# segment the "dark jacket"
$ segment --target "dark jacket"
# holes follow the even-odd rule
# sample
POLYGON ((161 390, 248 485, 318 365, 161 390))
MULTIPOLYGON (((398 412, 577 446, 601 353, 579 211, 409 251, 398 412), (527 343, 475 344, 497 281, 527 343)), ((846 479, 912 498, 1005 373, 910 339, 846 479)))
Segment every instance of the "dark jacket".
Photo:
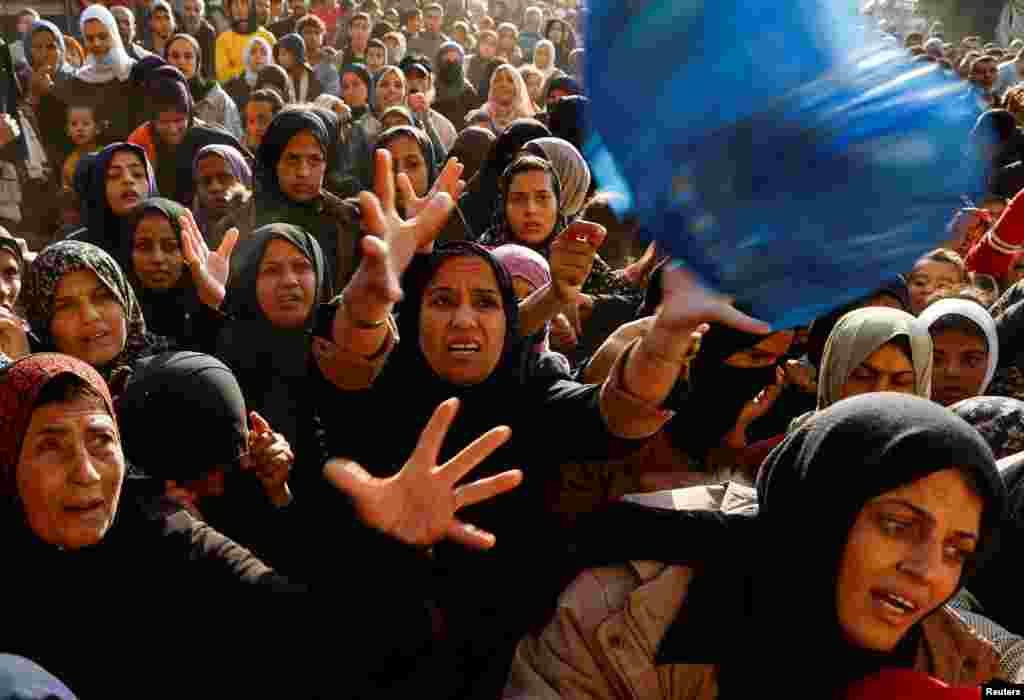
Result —
POLYGON ((200 45, 202 54, 202 72, 204 76, 210 79, 216 79, 215 50, 215 45, 217 33, 216 30, 208 20, 202 18, 198 30, 193 35, 200 45))
POLYGON ((459 95, 451 97, 442 97, 439 89, 432 108, 450 120, 458 132, 466 127, 465 117, 468 113, 482 106, 483 102, 474 86, 468 80, 464 79, 464 87, 459 95))

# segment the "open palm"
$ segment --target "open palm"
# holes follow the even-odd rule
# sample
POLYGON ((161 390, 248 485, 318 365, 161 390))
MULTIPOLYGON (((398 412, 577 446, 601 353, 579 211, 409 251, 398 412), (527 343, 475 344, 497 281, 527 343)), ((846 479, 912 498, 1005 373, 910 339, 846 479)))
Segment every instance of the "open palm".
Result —
POLYGON ((191 272, 199 298, 206 305, 212 308, 219 309, 226 295, 226 287, 230 271, 230 258, 239 237, 238 228, 232 228, 227 231, 221 245, 215 252, 211 252, 190 211, 186 210, 186 214, 178 219, 182 230, 182 245, 184 258, 191 272))

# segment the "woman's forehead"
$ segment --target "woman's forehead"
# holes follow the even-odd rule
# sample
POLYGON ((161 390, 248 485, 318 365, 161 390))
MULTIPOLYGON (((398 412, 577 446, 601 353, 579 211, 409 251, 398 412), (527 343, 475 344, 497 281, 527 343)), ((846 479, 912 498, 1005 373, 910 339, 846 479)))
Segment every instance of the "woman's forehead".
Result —
POLYGON ((460 256, 444 261, 436 271, 428 288, 447 287, 457 288, 468 286, 476 288, 486 288, 498 291, 498 283, 493 269, 487 261, 477 256, 460 256))
POLYGON ((293 243, 285 239, 279 237, 275 237, 267 244, 262 257, 262 262, 266 263, 272 261, 282 261, 299 258, 306 260, 308 259, 304 252, 293 243))

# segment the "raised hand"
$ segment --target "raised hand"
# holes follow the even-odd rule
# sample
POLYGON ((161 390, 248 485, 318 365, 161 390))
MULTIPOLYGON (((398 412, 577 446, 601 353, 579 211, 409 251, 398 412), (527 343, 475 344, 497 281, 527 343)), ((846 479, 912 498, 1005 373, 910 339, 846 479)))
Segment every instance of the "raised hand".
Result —
POLYGON ((248 453, 241 460, 241 471, 251 471, 261 483, 268 497, 275 506, 282 507, 288 505, 292 499, 288 481, 291 467, 294 461, 294 455, 289 444, 282 434, 273 432, 268 422, 253 410, 249 415, 252 428, 249 433, 248 453))
POLYGON ((608 231, 602 226, 593 222, 577 221, 568 226, 552 243, 549 261, 552 278, 552 287, 559 301, 565 305, 564 312, 577 337, 582 334, 582 325, 579 315, 580 292, 592 269, 597 252, 605 240, 608 231))
POLYGON ((31 352, 28 338, 29 326, 26 321, 4 306, 0 306, 0 351, 11 360, 15 361, 31 352))
POLYGON ((411 457, 397 474, 388 478, 371 477, 362 467, 348 460, 332 459, 324 466, 325 477, 337 488, 350 497, 361 520, 368 525, 410 545, 430 546, 447 537, 471 548, 488 549, 495 544, 495 536, 456 519, 456 513, 462 508, 490 499, 519 485, 523 474, 518 470, 505 471, 495 476, 456 486, 459 481, 509 439, 512 430, 503 426, 492 429, 476 440, 445 464, 438 466, 437 461, 442 445, 459 407, 458 399, 449 399, 437 408, 423 432, 411 457))
POLYGON ((178 218, 182 233, 182 243, 183 255, 190 270, 200 301, 211 308, 219 309, 226 295, 226 286, 230 271, 230 257, 239 238, 238 228, 232 228, 227 231, 221 245, 215 252, 211 253, 190 211, 186 209, 186 214, 178 218))
POLYGON ((664 304, 655 321, 655 330, 661 332, 684 333, 688 344, 690 335, 700 324, 715 322, 730 326, 738 330, 754 334, 767 334, 771 330, 768 324, 752 318, 733 307, 725 297, 711 293, 689 272, 679 266, 669 265, 664 271, 664 304))
POLYGON ((415 217, 425 208, 438 192, 447 192, 456 202, 465 188, 466 182, 460 179, 465 167, 457 158, 450 158, 436 179, 433 186, 423 198, 417 197, 413 189, 410 179, 404 173, 397 175, 397 185, 401 199, 403 203, 406 216, 415 217))

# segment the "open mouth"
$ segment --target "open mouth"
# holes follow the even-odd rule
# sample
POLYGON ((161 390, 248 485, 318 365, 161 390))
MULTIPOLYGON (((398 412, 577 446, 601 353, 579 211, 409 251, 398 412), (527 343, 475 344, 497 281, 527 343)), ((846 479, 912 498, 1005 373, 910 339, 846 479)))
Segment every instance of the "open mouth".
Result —
POLYGON ((470 357, 480 352, 481 348, 480 343, 470 342, 465 342, 461 343, 450 343, 447 348, 449 353, 457 357, 470 357))
POLYGON ((881 590, 874 590, 871 595, 877 603, 888 612, 895 615, 904 616, 914 615, 918 611, 918 606, 914 601, 893 592, 881 590))
POLYGON ((122 195, 122 201, 128 204, 134 205, 139 202, 141 198, 137 193, 133 192, 127 192, 122 195))

